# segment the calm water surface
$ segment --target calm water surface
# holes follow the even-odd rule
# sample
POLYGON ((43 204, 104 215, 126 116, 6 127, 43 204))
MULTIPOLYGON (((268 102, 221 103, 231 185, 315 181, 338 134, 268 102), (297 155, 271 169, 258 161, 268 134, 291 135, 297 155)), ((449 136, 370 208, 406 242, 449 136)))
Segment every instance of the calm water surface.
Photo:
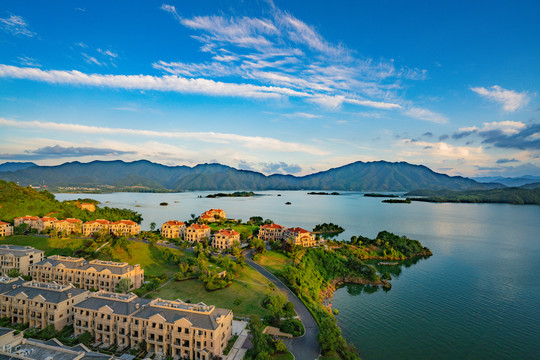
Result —
POLYGON ((223 208, 229 217, 247 220, 250 216, 257 215, 271 219, 285 226, 300 226, 310 230, 318 223, 334 222, 347 229, 339 238, 347 239, 358 234, 373 237, 381 230, 387 230, 419 240, 433 251, 434 256, 411 265, 385 269, 393 274, 392 289, 387 292, 351 285, 336 291, 333 304, 339 311, 338 320, 346 338, 360 349, 363 358, 368 360, 381 359, 540 359, 540 206, 521 206, 498 204, 384 204, 377 198, 364 197, 359 193, 345 193, 339 196, 308 196, 305 191, 264 191, 261 196, 242 198, 200 199, 198 195, 204 196, 211 192, 196 192, 168 194, 121 193, 92 195, 70 194, 56 194, 59 200, 93 197, 107 206, 133 209, 143 214, 142 229, 148 229, 151 222, 160 224, 169 219, 185 220, 210 208, 223 208), (162 202, 169 202, 169 207, 158 206, 162 202), (284 205, 289 200, 293 205, 284 205))

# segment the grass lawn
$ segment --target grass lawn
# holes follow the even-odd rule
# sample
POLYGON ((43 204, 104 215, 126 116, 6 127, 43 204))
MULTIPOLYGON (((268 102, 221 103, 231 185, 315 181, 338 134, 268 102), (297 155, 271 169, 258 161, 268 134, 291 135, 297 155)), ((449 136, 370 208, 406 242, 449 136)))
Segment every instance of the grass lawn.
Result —
POLYGON ((285 255, 279 252, 273 251, 265 251, 260 257, 257 261, 257 263, 263 266, 268 270, 274 274, 275 274, 282 270, 287 264, 292 264, 292 260, 285 255))
POLYGON ((218 307, 232 309, 235 315, 248 317, 251 315, 258 315, 262 317, 267 314, 267 310, 262 307, 262 302, 269 290, 268 282, 262 275, 247 265, 238 278, 237 277, 229 287, 210 292, 206 290, 203 282, 197 279, 181 281, 172 281, 156 292, 151 293, 153 298, 159 297, 172 300, 179 298, 184 301, 189 300, 194 303, 201 302, 218 307))
POLYGON ((275 360, 293 360, 294 358, 294 356, 288 351, 285 353, 281 353, 272 355, 271 358, 275 360))
MULTIPOLYGON (((174 265, 167 262, 164 258, 159 246, 152 247, 148 244, 131 241, 128 244, 129 253, 120 247, 115 247, 111 255, 101 252, 98 254, 97 258, 104 260, 109 260, 113 261, 126 262, 133 265, 140 264, 144 270, 146 275, 160 275, 165 272, 168 276, 171 276, 178 271, 178 265, 174 265)), ((169 249, 171 252, 184 258, 192 257, 193 253, 185 251, 173 249, 169 249)))
POLYGON ((336 353, 329 353, 325 355, 322 355, 318 358, 321 360, 339 360, 341 359, 339 355, 336 353))
POLYGON ((74 250, 80 248, 85 240, 65 238, 67 239, 42 237, 29 235, 14 235, 7 237, 0 237, 0 244, 8 244, 26 246, 31 246, 37 249, 43 250, 45 252, 45 256, 56 255, 72 255, 74 250))

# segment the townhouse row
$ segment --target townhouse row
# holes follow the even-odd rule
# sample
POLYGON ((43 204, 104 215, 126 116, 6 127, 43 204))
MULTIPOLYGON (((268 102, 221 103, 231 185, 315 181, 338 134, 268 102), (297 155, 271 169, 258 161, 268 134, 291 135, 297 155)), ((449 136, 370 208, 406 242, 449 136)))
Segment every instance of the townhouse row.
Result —
POLYGON ((30 327, 43 328, 52 325, 57 331, 68 325, 73 325, 76 337, 85 332, 91 333, 96 342, 107 345, 117 344, 121 348, 134 348, 144 345, 147 351, 166 356, 175 356, 192 359, 208 360, 222 354, 232 333, 232 324, 233 314, 231 310, 218 308, 200 303, 191 305, 180 300, 146 299, 140 298, 132 293, 122 294, 105 291, 91 292, 87 290, 75 288, 72 284, 66 285, 33 281, 26 282, 21 278, 0 277, 0 317, 10 318, 12 323, 19 324, 28 323, 30 327))
POLYGON ((126 263, 98 260, 87 261, 83 258, 77 258, 55 255, 44 259, 44 252, 29 246, 6 245, 2 244, 0 248, 0 274, 8 274, 10 270, 15 269, 22 275, 30 276, 35 280, 42 282, 54 282, 65 285, 72 284, 82 289, 89 289, 112 291, 118 291, 121 280, 126 279, 125 290, 129 291, 140 287, 144 282, 144 270, 138 265, 131 265, 126 263))
MULTIPOLYGON (((81 233, 86 236, 90 236, 94 233, 104 232, 120 236, 131 236, 139 234, 141 230, 140 225, 133 221, 129 220, 122 220, 113 222, 103 219, 99 219, 83 223, 80 219, 71 218, 63 219, 59 219, 52 217, 42 217, 27 215, 23 217, 18 217, 14 219, 14 226, 16 227, 22 224, 26 224, 32 229, 42 232, 48 229, 52 229, 59 232, 63 231, 69 234, 77 233, 81 233)), ((8 236, 13 234, 13 228, 8 223, 0 222, 0 236, 8 236), (6 234, 2 235, 4 227, 6 234), (11 233, 7 234, 8 230, 11 233)))

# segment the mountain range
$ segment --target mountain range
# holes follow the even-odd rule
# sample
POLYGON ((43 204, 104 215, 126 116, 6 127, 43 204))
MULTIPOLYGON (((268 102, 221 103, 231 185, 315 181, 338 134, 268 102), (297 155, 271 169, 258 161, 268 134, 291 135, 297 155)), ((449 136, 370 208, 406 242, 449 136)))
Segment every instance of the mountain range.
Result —
POLYGON ((437 173, 422 165, 415 165, 404 162, 388 162, 384 161, 364 162, 359 161, 343 166, 304 176, 274 174, 268 176, 258 172, 246 170, 240 170, 221 164, 201 164, 193 167, 183 166, 168 166, 144 160, 129 162, 117 161, 95 161, 87 163, 73 162, 55 166, 33 166, 13 171, 0 171, 0 179, 17 182, 22 186, 44 184, 53 190, 63 187, 137 187, 141 189, 177 191, 200 190, 342 190, 365 191, 409 191, 419 189, 428 189, 435 190, 442 189, 469 190, 505 187, 501 184, 489 183, 479 183, 471 179, 437 173))
POLYGON ((484 177, 473 177, 474 180, 481 183, 499 183, 511 187, 520 187, 524 185, 540 182, 540 176, 524 175, 526 176, 514 177, 502 177, 498 176, 484 177))

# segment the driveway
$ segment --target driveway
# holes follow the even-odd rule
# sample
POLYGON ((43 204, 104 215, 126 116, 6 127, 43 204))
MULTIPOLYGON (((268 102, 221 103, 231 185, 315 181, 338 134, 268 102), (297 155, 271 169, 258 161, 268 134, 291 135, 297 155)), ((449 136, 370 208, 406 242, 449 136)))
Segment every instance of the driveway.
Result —
POLYGON ((246 257, 246 262, 273 283, 276 287, 287 295, 289 301, 290 301, 295 305, 295 309, 303 324, 305 329, 305 334, 301 337, 293 338, 287 346, 289 350, 295 356, 295 360, 311 360, 318 359, 320 352, 320 346, 317 340, 318 330, 318 326, 315 320, 304 304, 298 298, 282 281, 257 263, 253 262, 251 258, 251 253, 250 251, 246 257))

